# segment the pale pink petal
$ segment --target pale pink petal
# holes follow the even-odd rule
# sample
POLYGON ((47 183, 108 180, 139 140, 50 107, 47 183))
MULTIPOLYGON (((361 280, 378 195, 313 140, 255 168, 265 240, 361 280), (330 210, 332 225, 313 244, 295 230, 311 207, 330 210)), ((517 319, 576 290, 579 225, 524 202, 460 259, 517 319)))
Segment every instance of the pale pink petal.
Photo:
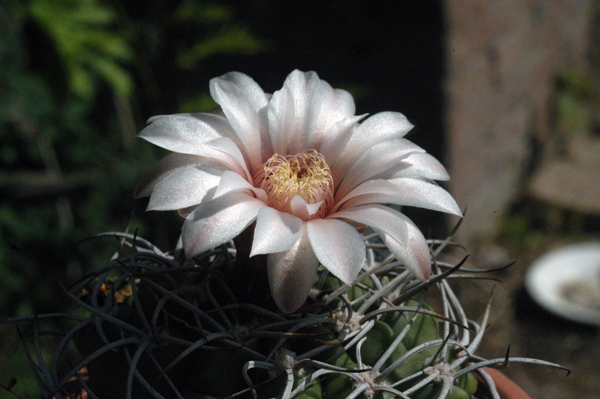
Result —
POLYGON ((222 137, 221 133, 214 127, 210 124, 200 120, 186 116, 165 116, 156 119, 149 125, 140 132, 139 137, 143 138, 151 143, 171 151, 180 153, 204 156, 204 144, 209 141, 222 137))
POLYGON ((350 118, 354 118, 355 110, 355 106, 353 98, 350 93, 339 89, 334 89, 325 81, 319 79, 319 83, 313 92, 309 101, 307 112, 306 138, 303 144, 303 149, 319 148, 326 136, 332 135, 336 135, 339 128, 336 124, 341 121, 350 118))
POLYGON ((184 169, 195 166, 208 166, 218 169, 222 169, 221 165, 215 161, 194 155, 175 153, 171 153, 162 159, 147 172, 141 178, 134 191, 134 198, 141 198, 150 195, 157 183, 168 176, 184 169))
POLYGON ((200 204, 210 190, 215 190, 221 178, 222 171, 216 169, 205 167, 189 167, 168 176, 158 183, 151 195, 147 210, 176 210, 200 204))
POLYGON ((385 176, 377 175, 382 178, 397 178, 401 177, 416 178, 423 178, 431 180, 446 181, 450 179, 448 173, 441 163, 433 156, 425 152, 416 152, 408 155, 408 157, 403 160, 397 170, 385 176))
POLYGON ((352 282, 360 270, 366 259, 366 251, 364 242, 361 236, 356 229, 347 223, 339 220, 331 219, 315 219, 306 223, 308 236, 314 252, 321 263, 335 276, 344 282, 348 284, 352 282))
POLYGON ((233 192, 250 191, 254 194, 256 198, 262 201, 266 204, 267 202, 267 197, 266 192, 262 189, 256 188, 241 176, 237 173, 230 171, 225 171, 222 175, 215 192, 212 198, 214 199, 233 192))
POLYGON ((241 144, 232 128, 226 118, 222 113, 222 110, 219 108, 210 112, 196 113, 182 113, 167 115, 159 115, 149 118, 147 122, 149 124, 161 119, 173 118, 173 117, 190 119, 193 123, 195 121, 204 125, 208 125, 221 136, 230 138, 237 142, 235 144, 241 144))
POLYGON ((183 240, 186 256, 190 258, 229 241, 238 235, 254 221, 259 211, 265 204, 261 201, 244 192, 233 193, 215 200, 201 203, 186 219, 183 226, 183 240))
POLYGON ((245 74, 238 72, 230 72, 219 77, 220 80, 229 82, 236 86, 239 90, 248 100, 253 109, 257 112, 268 104, 268 96, 254 80, 245 74))
POLYGON ((345 196, 336 206, 333 211, 340 209, 345 209, 366 204, 379 203, 385 203, 398 205, 419 207, 453 214, 459 216, 463 216, 456 202, 448 192, 436 184, 417 179, 409 178, 397 178, 399 179, 381 180, 369 180, 361 184, 345 196))
MULTIPOLYGON (((322 139, 320 146, 314 148, 323 155, 329 164, 336 160, 344 149, 347 143, 354 132, 355 128, 358 126, 358 122, 366 116, 367 115, 353 116, 339 121, 330 127, 328 132, 322 139)), ((339 175, 337 179, 341 178, 339 175)))
MULTIPOLYGON (((246 85, 238 86, 241 80, 251 79, 242 74, 236 73, 230 73, 218 78, 215 78, 210 81, 210 91, 213 98, 222 108, 231 126, 236 133, 242 145, 241 150, 250 163, 252 172, 262 165, 262 146, 261 141, 262 135, 261 131, 266 129, 266 121, 261 120, 259 109, 264 102, 258 100, 260 97, 255 90, 249 89, 250 85, 246 85)), ((266 106, 265 102, 262 106, 266 106)), ((266 96, 264 100, 266 103, 266 96)))
POLYGON ((281 212, 269 207, 264 207, 259 212, 256 221, 251 252, 250 256, 262 254, 276 253, 288 250, 299 240, 302 233, 303 222, 298 218, 288 213, 281 212))
POLYGON ((220 136, 211 125, 198 119, 182 116, 184 117, 163 117, 156 120, 142 131, 138 136, 156 145, 178 153, 200 156, 213 160, 232 170, 238 171, 245 174, 245 161, 238 148, 237 153, 231 147, 236 147, 231 139, 220 136))
POLYGON ((334 214, 329 218, 337 218, 346 219, 369 226, 385 233, 405 247, 408 240, 408 230, 404 216, 399 212, 389 207, 376 204, 350 208, 334 214))
POLYGON ((380 112, 368 118, 357 127, 342 152, 333 164, 329 165, 332 170, 334 178, 344 176, 353 163, 370 147, 382 141, 394 138, 402 138, 413 126, 406 118, 403 114, 395 112, 380 112))
POLYGON ((380 194, 398 194, 394 185, 383 179, 376 180, 369 180, 362 183, 336 202, 333 212, 339 211, 340 209, 349 208, 347 202, 361 196, 380 194))
MULTIPOLYGON (((185 208, 178 209, 177 212, 181 217, 186 218, 188 217, 198 205, 193 205, 195 206, 192 206, 185 208)), ((210 196, 211 192, 207 193, 207 196, 210 196)), ((181 241, 181 236, 180 239, 181 241)))
POLYGON ((425 238, 420 231, 409 218, 401 214, 400 216, 405 220, 408 228, 408 242, 406 246, 402 245, 385 232, 374 229, 394 256, 399 261, 418 279, 422 281, 428 281, 431 268, 431 255, 427 244, 425 238))
POLYGON ((323 202, 323 200, 313 204, 306 203, 305 199, 298 195, 294 195, 291 200, 290 203, 292 214, 298 217, 304 221, 307 221, 313 214, 317 213, 323 202))
MULTIPOLYGON (((267 110, 268 103, 271 98, 271 94, 264 93, 262 89, 253 79, 242 73, 234 72, 223 75, 220 78, 231 82, 235 85, 245 94, 253 108, 255 109, 260 121, 260 128, 261 136, 260 140, 262 149, 263 162, 266 161, 265 156, 269 156, 273 153, 271 143, 270 136, 268 131, 267 110)), ((239 147, 242 148, 243 144, 239 147)))
MULTIPOLYGON (((244 145, 229 123, 221 108, 219 108, 212 111, 203 113, 183 113, 171 115, 163 115, 155 116, 149 119, 148 123, 153 122, 159 119, 168 118, 174 116, 181 118, 186 118, 192 121, 198 121, 203 124, 206 124, 210 126, 223 137, 231 140, 235 145, 236 149, 225 151, 230 155, 241 165, 247 170, 246 163, 249 163, 249 159, 246 159, 240 150, 240 148, 244 149, 244 145)), ((204 143, 210 147, 209 143, 219 143, 221 139, 218 136, 204 143)), ((270 150, 270 143, 268 149, 270 150)), ((266 106, 264 110, 266 112, 266 106)))
POLYGON ((289 250, 281 252, 269 254, 267 260, 267 269, 271 292, 276 304, 283 312, 288 313, 294 312, 305 302, 316 275, 319 262, 312 249, 304 227, 301 236, 289 250))
POLYGON ((391 183, 402 193, 402 199, 395 204, 419 207, 443 212, 462 217, 462 213, 453 197, 445 190, 437 184, 419 179, 409 178, 396 178, 387 180, 391 183))
POLYGON ((319 148, 325 136, 333 125, 343 119, 354 116, 355 108, 352 96, 344 90, 334 89, 326 82, 320 79, 315 72, 302 72, 295 69, 287 78, 281 90, 275 92, 270 102, 268 111, 269 129, 273 145, 273 151, 278 153, 295 154, 305 150, 319 148))
POLYGON ((223 155, 219 158, 223 160, 220 162, 229 169, 236 172, 241 175, 245 176, 247 180, 251 180, 251 176, 243 156, 239 148, 232 139, 223 137, 205 143, 207 148, 217 151, 223 155))
POLYGON ((303 73, 296 70, 289 74, 284 83, 282 89, 274 92, 268 107, 268 116, 269 130, 273 147, 273 151, 280 154, 295 154, 299 152, 300 145, 305 141, 307 119, 306 114, 310 99, 310 93, 317 87, 319 79, 315 72, 303 73))
POLYGON ((412 153, 417 152, 425 152, 422 148, 405 139, 390 139, 376 144, 365 151, 351 167, 337 188, 335 195, 337 199, 340 199, 361 183, 395 166, 412 153))

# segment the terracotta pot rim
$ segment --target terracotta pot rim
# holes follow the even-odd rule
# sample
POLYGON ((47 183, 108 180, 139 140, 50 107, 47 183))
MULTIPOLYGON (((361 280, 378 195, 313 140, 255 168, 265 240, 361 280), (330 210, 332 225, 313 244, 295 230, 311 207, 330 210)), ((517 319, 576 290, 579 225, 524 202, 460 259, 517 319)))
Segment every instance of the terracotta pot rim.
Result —
MULTIPOLYGON (((499 394, 502 399, 532 399, 525 391, 509 378, 500 371, 499 370, 487 367, 483 367, 482 370, 486 372, 490 376, 494 382, 497 390, 499 394)), ((480 384, 485 384, 485 382, 479 373, 475 372, 476 378, 480 384)))

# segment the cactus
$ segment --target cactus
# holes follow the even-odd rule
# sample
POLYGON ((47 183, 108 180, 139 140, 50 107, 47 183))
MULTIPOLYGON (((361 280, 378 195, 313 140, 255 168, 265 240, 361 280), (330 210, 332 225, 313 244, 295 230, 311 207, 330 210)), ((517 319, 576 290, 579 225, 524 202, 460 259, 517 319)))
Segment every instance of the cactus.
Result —
MULTIPOLYGON (((72 381, 91 398, 182 398, 187 399, 234 398, 336 399, 341 398, 435 398, 464 399, 477 397, 477 373, 488 382, 483 366, 502 367, 513 361, 542 364, 562 368, 558 365, 534 359, 504 357, 485 361, 476 355, 490 312, 490 301, 479 323, 469 320, 448 282, 448 278, 459 278, 469 272, 460 267, 435 260, 451 241, 430 241, 433 255, 432 276, 428 283, 418 282, 394 257, 386 256, 385 248, 367 236, 368 262, 352 285, 344 285, 324 269, 319 270, 308 300, 296 313, 284 314, 278 310, 269 294, 264 271, 229 245, 219 247, 190 260, 185 259, 180 248, 166 254, 147 241, 127 233, 109 233, 121 241, 119 251, 106 267, 84 278, 65 293, 85 312, 85 317, 63 314, 49 316, 74 320, 72 328, 65 333, 49 366, 43 363, 39 345, 35 346, 37 362, 29 355, 37 380, 47 398, 77 397, 67 391, 67 382, 72 381), (439 292, 442 307, 435 311, 423 299, 433 289, 439 292), (76 361, 67 349, 73 342, 80 355, 76 361), (60 366, 68 356, 71 368, 64 372, 60 366)), ((490 390, 498 397, 492 384, 490 390)))

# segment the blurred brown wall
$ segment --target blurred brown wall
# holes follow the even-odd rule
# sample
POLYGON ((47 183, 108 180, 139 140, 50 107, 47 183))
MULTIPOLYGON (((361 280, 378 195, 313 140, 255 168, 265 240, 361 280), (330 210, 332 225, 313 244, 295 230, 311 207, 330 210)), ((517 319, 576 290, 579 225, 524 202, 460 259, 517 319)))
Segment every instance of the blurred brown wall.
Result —
POLYGON ((589 67, 589 46, 594 17, 598 11, 597 2, 592 0, 446 0, 445 4, 447 72, 445 85, 446 97, 446 124, 449 147, 448 159, 452 178, 450 187, 460 206, 468 208, 467 216, 459 232, 459 241, 466 243, 489 237, 497 228, 498 219, 512 203, 524 195, 527 188, 531 163, 537 161, 537 148, 545 152, 552 142, 551 122, 553 94, 557 75, 567 67, 589 67))

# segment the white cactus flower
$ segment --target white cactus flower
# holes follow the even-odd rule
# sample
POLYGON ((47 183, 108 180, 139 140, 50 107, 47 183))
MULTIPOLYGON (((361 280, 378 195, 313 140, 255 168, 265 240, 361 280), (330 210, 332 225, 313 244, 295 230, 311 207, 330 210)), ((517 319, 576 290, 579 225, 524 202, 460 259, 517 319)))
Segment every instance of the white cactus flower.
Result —
POLYGON ((313 72, 302 72, 295 70, 288 76, 282 88, 271 95, 265 93, 254 80, 242 73, 232 72, 210 80, 210 93, 222 109, 214 113, 180 114, 153 117, 140 135, 143 139, 173 152, 159 163, 137 186, 136 197, 151 195, 148 210, 178 210, 186 219, 183 225, 183 244, 187 257, 192 257, 231 240, 255 222, 254 233, 250 256, 267 253, 267 268, 271 292, 278 307, 285 312, 292 312, 299 308, 307 296, 320 263, 346 284, 352 282, 365 262, 365 244, 356 227, 362 224, 371 227, 382 239, 396 258, 420 280, 426 281, 430 273, 430 254, 424 237, 418 228, 403 213, 382 204, 413 206, 460 215, 460 209, 449 193, 432 181, 449 179, 443 166, 424 150, 402 137, 413 127, 403 114, 392 112, 382 112, 367 118, 355 115, 355 102, 348 92, 333 88, 313 72))

